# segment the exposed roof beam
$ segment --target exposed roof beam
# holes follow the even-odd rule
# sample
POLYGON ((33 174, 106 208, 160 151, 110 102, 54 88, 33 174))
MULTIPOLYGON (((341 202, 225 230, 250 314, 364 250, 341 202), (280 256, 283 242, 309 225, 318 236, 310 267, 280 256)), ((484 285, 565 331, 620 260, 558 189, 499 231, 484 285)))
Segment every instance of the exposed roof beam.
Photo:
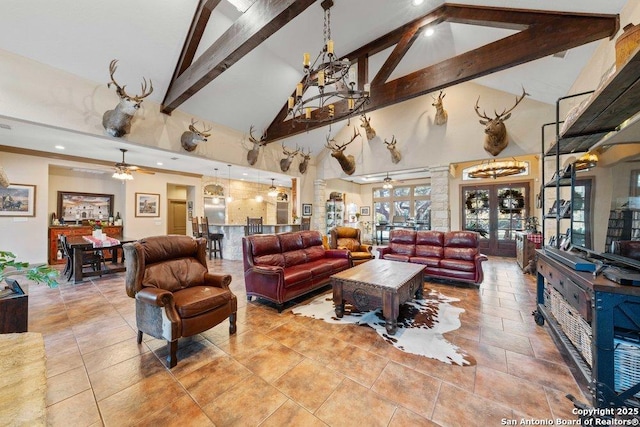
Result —
POLYGON ((177 78, 192 64, 196 52, 212 12, 222 0, 200 0, 184 43, 183 48, 171 81, 170 86, 174 83, 177 78))
MULTIPOLYGON (((404 53, 404 47, 400 48, 393 59, 395 51, 380 72, 373 79, 370 102, 366 105, 365 112, 392 105, 419 96, 547 56, 607 37, 613 37, 619 28, 619 19, 617 15, 578 14, 483 7, 472 7, 456 5, 445 5, 404 27, 402 33, 395 30, 347 55, 353 62, 397 43, 401 45, 404 33, 409 41, 417 26, 441 20, 452 22, 522 30, 510 36, 388 82, 382 77, 390 75, 393 70, 391 65, 399 62, 398 58, 404 53)), ((329 123, 298 124, 294 127, 286 118, 286 104, 267 130, 269 142, 321 127, 329 123)), ((334 103, 336 117, 347 111, 346 101, 334 103)), ((319 111, 313 111, 314 115, 320 116, 319 111)))
POLYGON ((170 113, 175 109, 273 34, 315 2, 317 0, 257 0, 251 7, 232 24, 230 28, 215 41, 198 59, 176 78, 171 83, 163 101, 161 111, 165 113, 170 113))

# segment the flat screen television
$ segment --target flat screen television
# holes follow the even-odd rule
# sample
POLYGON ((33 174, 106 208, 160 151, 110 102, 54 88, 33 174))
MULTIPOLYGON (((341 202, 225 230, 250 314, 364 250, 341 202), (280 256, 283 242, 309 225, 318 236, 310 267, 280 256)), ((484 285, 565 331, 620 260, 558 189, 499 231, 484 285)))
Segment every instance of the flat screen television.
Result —
POLYGON ((571 203, 570 218, 571 223, 569 228, 571 249, 579 255, 586 258, 600 261, 607 265, 640 270, 640 259, 633 258, 623 251, 617 253, 613 249, 618 241, 634 240, 632 229, 640 226, 640 221, 634 221, 630 211, 640 211, 640 168, 640 142, 609 147, 609 152, 601 155, 600 164, 591 170, 576 172, 570 198, 571 203), (609 160, 603 162, 605 155, 610 155, 609 160))

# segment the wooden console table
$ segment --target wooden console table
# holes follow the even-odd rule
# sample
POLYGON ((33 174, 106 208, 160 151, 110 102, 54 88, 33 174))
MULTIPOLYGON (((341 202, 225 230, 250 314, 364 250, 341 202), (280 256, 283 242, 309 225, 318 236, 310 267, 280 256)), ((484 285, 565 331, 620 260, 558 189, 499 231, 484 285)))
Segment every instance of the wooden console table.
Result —
MULTIPOLYGON (((588 272, 577 271, 548 254, 544 249, 537 251, 537 304, 536 321, 539 325, 546 321, 564 349, 570 356, 592 390, 592 405, 597 408, 628 406, 633 393, 615 390, 615 351, 614 338, 628 336, 637 336, 640 331, 640 287, 619 285, 599 275, 588 272), (562 295, 562 302, 590 325, 591 339, 590 360, 585 360, 584 356, 568 338, 561 325, 548 308, 545 298, 549 291, 557 292, 553 296, 562 295)), ((637 398, 632 404, 638 405, 637 398)))

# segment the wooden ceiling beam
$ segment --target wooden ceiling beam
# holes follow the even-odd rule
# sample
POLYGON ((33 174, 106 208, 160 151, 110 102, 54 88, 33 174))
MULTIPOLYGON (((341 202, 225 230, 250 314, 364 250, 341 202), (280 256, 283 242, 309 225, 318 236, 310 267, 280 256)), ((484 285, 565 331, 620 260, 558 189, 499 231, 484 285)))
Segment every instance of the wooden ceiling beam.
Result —
MULTIPOLYGON (((383 67, 381 77, 375 76, 376 85, 372 85, 370 102, 365 106, 365 113, 474 79, 604 38, 614 36, 619 28, 619 19, 617 15, 576 14, 450 5, 446 5, 402 28, 408 40, 419 22, 447 21, 504 28, 517 28, 520 32, 388 82, 383 82, 382 76, 392 74, 391 66, 383 67)), ((269 142, 325 126, 329 123, 298 124, 294 127, 286 118, 286 105, 267 130, 267 139, 269 142)), ((370 51, 380 51, 380 45, 388 47, 400 41, 397 30, 390 33, 363 47, 346 56, 353 61, 359 61, 361 57, 368 57, 370 51)), ((336 117, 347 111, 346 101, 334 103, 336 117)), ((396 57, 387 63, 397 65, 398 61, 396 57)), ((320 118, 320 112, 313 111, 314 118, 320 118)))
POLYGON ((169 114, 205 86, 251 51, 269 37, 313 4, 317 0, 257 0, 251 7, 232 24, 230 28, 215 41, 202 55, 171 82, 162 104, 161 112, 169 114))

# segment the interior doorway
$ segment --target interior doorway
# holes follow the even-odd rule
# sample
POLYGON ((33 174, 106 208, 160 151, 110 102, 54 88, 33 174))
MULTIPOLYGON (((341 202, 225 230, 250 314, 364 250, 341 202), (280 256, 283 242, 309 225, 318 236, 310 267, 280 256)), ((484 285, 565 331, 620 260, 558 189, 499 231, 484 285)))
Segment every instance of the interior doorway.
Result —
POLYGON ((167 228, 168 234, 172 234, 187 235, 187 202, 184 200, 168 200, 168 224, 167 228))
POLYGON ((463 229, 480 232, 480 249, 483 254, 495 256, 515 257, 516 253, 515 232, 525 228, 525 221, 530 212, 529 199, 529 182, 507 183, 466 186, 462 187, 462 210, 461 214, 463 229))

